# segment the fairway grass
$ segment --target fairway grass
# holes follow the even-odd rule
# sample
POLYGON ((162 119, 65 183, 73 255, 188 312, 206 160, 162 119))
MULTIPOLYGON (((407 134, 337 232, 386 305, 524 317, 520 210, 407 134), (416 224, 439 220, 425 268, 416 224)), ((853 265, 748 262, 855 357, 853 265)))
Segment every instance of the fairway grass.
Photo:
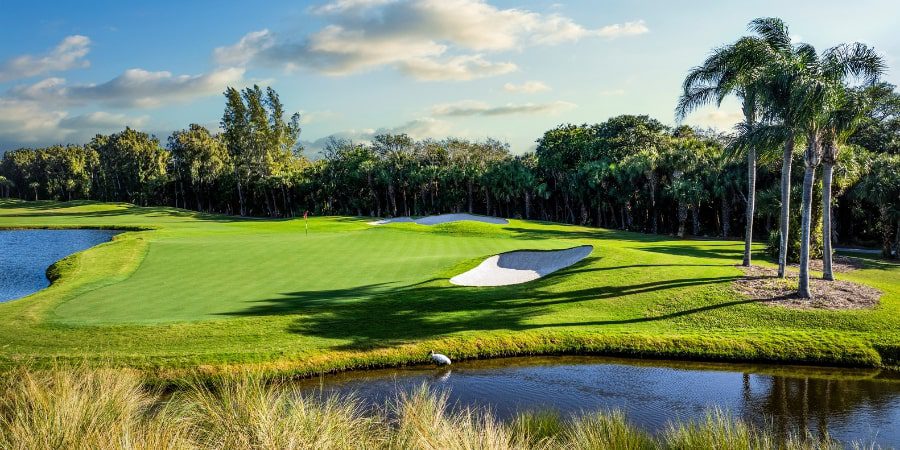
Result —
POLYGON ((431 348, 455 359, 553 353, 594 353, 643 357, 769 361, 864 366, 897 366, 900 352, 900 266, 873 261, 864 269, 836 274, 838 278, 869 285, 884 293, 875 310, 845 311, 794 310, 760 303, 736 293, 731 282, 743 273, 734 265, 741 260, 741 241, 685 240, 592 228, 512 220, 507 226, 460 222, 425 227, 414 224, 366 225, 367 218, 311 217, 307 236, 303 220, 240 219, 167 208, 143 208, 122 204, 0 201, 0 228, 59 227, 109 227, 144 230, 119 234, 114 240, 64 259, 52 268, 53 286, 28 297, 0 305, 0 363, 4 366, 69 362, 138 367, 168 378, 186 371, 221 372, 253 367, 279 375, 308 375, 328 371, 426 362, 431 348), (513 286, 476 288, 450 285, 449 278, 470 269, 490 255, 513 250, 567 248, 592 244, 594 252, 580 263, 533 282, 513 286))

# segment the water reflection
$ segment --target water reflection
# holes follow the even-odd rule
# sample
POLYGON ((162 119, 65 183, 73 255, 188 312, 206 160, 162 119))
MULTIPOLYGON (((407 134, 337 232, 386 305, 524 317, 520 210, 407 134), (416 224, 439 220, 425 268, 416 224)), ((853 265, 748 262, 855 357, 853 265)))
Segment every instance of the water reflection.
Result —
POLYGON ((809 430, 816 434, 830 433, 835 436, 851 433, 864 438, 877 436, 893 444, 900 442, 900 410, 900 387, 897 382, 877 379, 838 379, 809 377, 765 376, 745 374, 742 416, 759 423, 763 417, 768 417, 777 431, 783 435, 795 430, 809 430))
POLYGON ((875 441, 885 446, 900 445, 900 381, 895 373, 866 370, 780 366, 635 361, 609 358, 559 357, 555 358, 519 358, 454 364, 453 369, 401 369, 336 375, 299 383, 302 389, 344 393, 352 392, 373 406, 382 406, 400 391, 413 389, 424 383, 436 389, 449 391, 451 401, 458 406, 488 406, 503 420, 523 410, 555 410, 566 416, 587 411, 623 410, 634 423, 654 431, 662 430, 672 419, 684 420, 700 418, 711 408, 721 408, 758 425, 769 424, 784 435, 802 430, 829 435, 843 441, 875 441))

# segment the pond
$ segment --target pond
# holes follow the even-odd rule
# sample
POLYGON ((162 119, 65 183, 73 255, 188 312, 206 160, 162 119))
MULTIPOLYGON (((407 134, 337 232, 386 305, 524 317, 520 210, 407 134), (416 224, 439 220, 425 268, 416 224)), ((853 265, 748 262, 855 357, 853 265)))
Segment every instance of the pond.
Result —
POLYGON ((21 298, 49 286, 49 281, 46 277, 46 269, 55 262, 67 256, 112 239, 119 232, 106 230, 0 230, 0 302, 21 298))
POLYGON ((700 418, 712 408, 718 408, 758 425, 771 424, 780 435, 805 429, 817 434, 827 431, 831 437, 843 441, 876 442, 884 446, 900 446, 900 376, 897 372, 797 366, 747 365, 628 360, 592 357, 550 357, 546 358, 514 358, 456 363, 448 369, 411 368, 332 375, 300 382, 301 389, 311 392, 354 394, 371 407, 384 405, 402 391, 410 391, 424 384, 434 389, 448 392, 451 404, 461 407, 489 407, 500 419, 508 419, 517 412, 551 410, 567 415, 596 411, 621 410, 635 424, 654 432, 662 431, 670 420, 687 420, 700 418))

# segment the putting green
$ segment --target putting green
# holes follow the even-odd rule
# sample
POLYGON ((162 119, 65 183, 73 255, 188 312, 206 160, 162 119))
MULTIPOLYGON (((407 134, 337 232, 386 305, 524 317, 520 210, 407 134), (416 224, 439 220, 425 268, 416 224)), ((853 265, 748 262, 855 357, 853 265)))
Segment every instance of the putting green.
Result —
POLYGON ((302 313, 305 301, 312 304, 331 298, 336 302, 358 300, 391 290, 396 290, 437 277, 449 268, 466 260, 524 247, 550 248, 566 245, 556 240, 527 241, 479 236, 460 236, 432 230, 410 230, 411 226, 401 228, 336 226, 340 231, 328 231, 335 219, 314 219, 315 229, 309 236, 292 221, 267 225, 265 232, 258 233, 255 226, 238 225, 200 235, 172 236, 152 241, 144 261, 128 279, 68 299, 54 310, 53 321, 70 324, 151 323, 219 319, 245 314, 269 303, 273 312, 277 312, 279 303, 285 303, 284 310, 302 313))
MULTIPOLYGON (((467 222, 428 226, 412 224, 366 225, 367 219, 340 217, 310 218, 308 236, 303 220, 240 219, 167 208, 144 208, 123 204, 0 201, 0 227, 98 227, 143 228, 62 260, 53 270, 61 276, 52 286, 23 299, 0 304, 0 367, 66 362, 125 365, 153 370, 165 377, 201 367, 205 373, 246 367, 292 375, 427 361, 431 348, 455 358, 554 353, 594 353, 692 359, 753 360, 874 366, 900 366, 900 265, 870 259, 861 270, 837 274, 838 278, 870 285, 884 292, 878 308, 858 311, 797 310, 764 304, 735 292, 731 282, 743 274, 736 266, 742 253, 742 241, 686 240, 584 227, 513 220, 506 226, 467 222), (474 267, 487 256, 510 250, 567 248, 592 244, 594 252, 580 263, 529 283, 499 287, 466 287, 450 285, 449 278, 474 267)), ((756 262, 769 266, 757 246, 756 262)))

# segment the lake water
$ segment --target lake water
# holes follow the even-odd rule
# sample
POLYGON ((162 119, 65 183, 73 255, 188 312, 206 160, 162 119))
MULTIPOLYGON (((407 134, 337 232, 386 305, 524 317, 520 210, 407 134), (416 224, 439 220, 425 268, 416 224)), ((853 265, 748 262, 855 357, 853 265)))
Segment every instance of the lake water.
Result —
POLYGON ((341 374, 300 382, 301 389, 311 392, 322 390, 326 393, 354 393, 372 407, 385 405, 400 392, 412 390, 424 384, 434 389, 448 391, 451 403, 457 406, 490 407, 500 419, 508 419, 517 412, 531 410, 556 410, 565 416, 589 411, 622 410, 632 422, 654 432, 663 430, 669 420, 699 419, 711 408, 718 407, 759 426, 769 422, 781 434, 807 429, 816 434, 826 431, 834 438, 843 441, 877 442, 884 446, 900 446, 900 373, 831 368, 640 361, 591 357, 554 357, 550 358, 515 358, 457 363, 447 369, 414 368, 341 374))
POLYGON ((118 231, 100 230, 0 230, 0 302, 21 298, 49 286, 49 282, 45 274, 48 267, 58 260, 96 245, 111 240, 118 231))

